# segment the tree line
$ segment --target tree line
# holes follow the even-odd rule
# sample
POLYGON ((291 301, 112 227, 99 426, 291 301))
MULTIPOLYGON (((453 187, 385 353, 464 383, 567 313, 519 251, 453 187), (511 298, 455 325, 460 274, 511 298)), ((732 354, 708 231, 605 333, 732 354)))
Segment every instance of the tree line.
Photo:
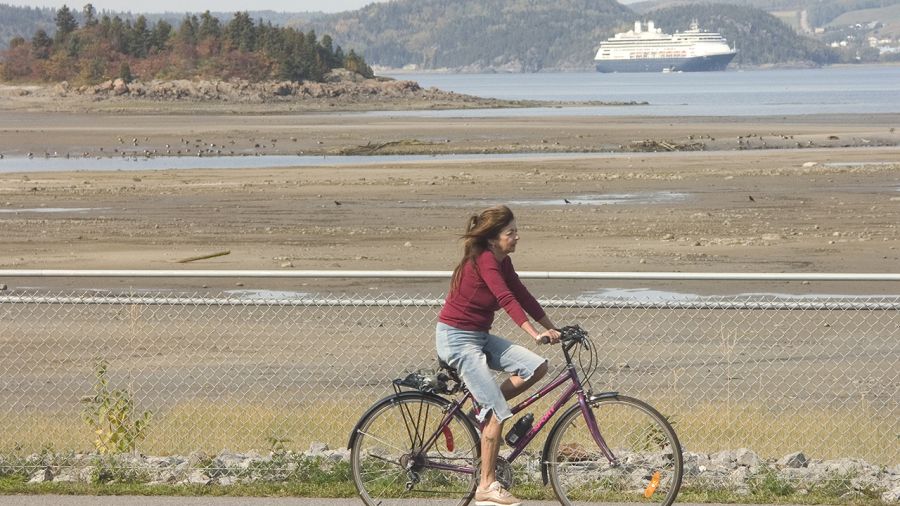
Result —
POLYGON ((90 3, 81 10, 81 24, 66 4, 55 12, 56 29, 51 37, 44 28, 37 30, 30 40, 20 36, 12 39, 7 50, 0 53, 0 79, 7 81, 69 81, 90 84, 118 77, 125 79, 182 79, 186 78, 268 80, 321 81, 331 69, 344 68, 371 78, 374 74, 362 56, 351 50, 347 53, 327 35, 318 38, 314 30, 305 32, 288 27, 273 26, 270 22, 254 21, 247 12, 238 12, 225 24, 208 11, 200 15, 186 15, 176 27, 164 20, 149 22, 145 16, 124 20, 118 16, 99 15, 90 3))

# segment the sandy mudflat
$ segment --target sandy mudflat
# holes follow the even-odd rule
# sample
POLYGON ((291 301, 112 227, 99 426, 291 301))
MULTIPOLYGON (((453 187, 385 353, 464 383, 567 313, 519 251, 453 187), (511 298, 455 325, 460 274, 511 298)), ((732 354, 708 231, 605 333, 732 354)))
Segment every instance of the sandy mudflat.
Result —
POLYGON ((900 242, 900 115, 751 118, 612 118, 608 117, 420 118, 358 115, 87 114, 6 110, 0 117, 0 152, 7 158, 60 156, 122 157, 122 153, 243 154, 334 154, 363 146, 386 145, 379 153, 627 151, 637 142, 660 141, 672 146, 701 143, 706 151, 616 154, 567 160, 496 161, 400 163, 384 166, 217 170, 0 173, 0 268, 269 269, 451 269, 459 253, 456 239, 468 214, 490 204, 508 202, 518 214, 522 240, 514 259, 519 270, 628 271, 897 272, 900 242), (182 265, 174 260, 227 250, 229 255, 182 265))

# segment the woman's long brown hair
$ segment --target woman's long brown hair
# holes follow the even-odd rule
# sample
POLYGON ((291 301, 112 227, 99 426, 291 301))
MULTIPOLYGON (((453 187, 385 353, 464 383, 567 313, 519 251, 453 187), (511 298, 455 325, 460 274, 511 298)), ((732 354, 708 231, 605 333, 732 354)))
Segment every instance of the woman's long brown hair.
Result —
POLYGON ((463 257, 455 269, 451 280, 450 291, 452 293, 459 288, 464 268, 467 262, 474 262, 479 255, 489 248, 489 240, 497 237, 501 230, 514 220, 514 216, 511 210, 505 205, 499 205, 484 210, 476 215, 472 215, 467 222, 466 231, 461 237, 463 241, 464 250, 463 257))

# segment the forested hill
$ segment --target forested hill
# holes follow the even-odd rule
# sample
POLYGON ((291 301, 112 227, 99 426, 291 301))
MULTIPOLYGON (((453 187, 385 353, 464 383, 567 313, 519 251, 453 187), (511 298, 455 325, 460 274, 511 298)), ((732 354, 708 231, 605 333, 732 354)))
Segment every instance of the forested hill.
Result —
POLYGON ((734 65, 823 64, 833 61, 835 57, 823 44, 798 34, 780 20, 760 9, 730 4, 702 4, 680 5, 653 11, 642 16, 611 0, 561 0, 557 2, 539 2, 527 0, 396 0, 391 2, 372 4, 360 10, 326 16, 306 26, 334 36, 336 42, 356 48, 363 53, 370 64, 397 67, 412 64, 425 69, 439 69, 533 71, 545 69, 590 69, 599 43, 616 32, 629 29, 636 19, 653 20, 668 33, 686 30, 695 17, 703 29, 720 31, 740 50, 734 65))
POLYGON ((493 69, 515 71, 536 71, 547 68, 590 68, 599 41, 632 22, 634 12, 613 0, 557 0, 552 2, 537 0, 395 0, 387 3, 373 3, 359 10, 326 16, 307 26, 321 33, 331 33, 337 42, 362 52, 370 63, 393 67, 414 64, 421 68, 433 69, 444 68, 474 70, 493 69))
MULTIPOLYGON (((639 14, 613 0, 559 0, 552 2, 536 0, 393 0, 389 2, 373 3, 359 10, 333 14, 281 14, 271 25, 266 12, 243 13, 244 23, 250 22, 260 34, 288 34, 273 28, 280 25, 303 33, 330 34, 335 46, 352 48, 370 64, 397 68, 413 64, 418 69, 447 69, 463 71, 496 71, 587 70, 593 68, 593 57, 601 41, 620 31, 629 30, 636 20, 654 20, 665 32, 684 31, 695 17, 704 29, 722 32, 739 50, 734 65, 826 64, 834 60, 833 52, 814 40, 800 35, 777 18, 757 8, 732 4, 677 4, 639 14)), ((13 30, 30 44, 38 28, 55 40, 54 10, 11 7, 0 4, 0 36, 13 30)), ((221 69, 243 68, 260 60, 236 61, 225 53, 214 54, 215 59, 208 65, 201 61, 209 47, 198 40, 201 50, 199 59, 185 66, 182 61, 173 68, 186 71, 199 69, 211 73, 221 69)), ((122 15, 122 23, 134 27, 141 16, 146 27, 168 22, 175 36, 181 31, 184 14, 167 22, 166 15, 142 16, 122 15)), ((270 65, 265 68, 267 75, 285 75, 281 70, 287 66, 270 65)), ((219 16, 212 14, 223 27, 233 22, 233 14, 219 16)), ((275 51, 266 54, 269 61, 287 58, 287 53, 275 51)), ((83 11, 73 9, 72 13, 80 27, 85 25, 83 11)), ((743 0, 774 4, 806 0, 743 0)), ((184 43, 184 35, 170 39, 172 43, 184 43)), ((872 2, 888 0, 851 0, 858 2, 872 2)), ((7 46, 0 37, 0 51, 7 46)), ((118 60, 130 60, 128 54, 118 60)))
POLYGON ((751 7, 728 4, 687 4, 663 8, 645 13, 644 18, 653 20, 667 31, 684 30, 688 28, 692 20, 697 20, 701 28, 719 32, 733 45, 737 47, 738 53, 733 63, 737 65, 761 65, 781 63, 820 65, 836 62, 838 56, 823 43, 811 38, 798 35, 794 30, 773 16, 761 10, 751 7))
MULTIPOLYGON (((717 0, 717 2, 755 7, 773 13, 789 13, 805 11, 807 16, 807 22, 811 28, 824 27, 831 23, 844 14, 859 11, 867 11, 877 9, 886 9, 899 4, 899 0, 717 0)), ((692 0, 647 0, 629 5, 634 10, 641 13, 662 8, 692 3, 692 0)), ((898 22, 896 10, 892 12, 885 10, 880 13, 884 16, 881 20, 885 24, 898 22)))
POLYGON ((84 10, 81 24, 65 4, 55 12, 55 30, 52 36, 41 28, 29 39, 19 36, 12 38, 6 51, 0 51, 0 79, 5 81, 40 82, 64 81, 92 84, 118 77, 129 83, 134 77, 142 80, 203 78, 212 80, 236 78, 254 82, 267 80, 320 81, 333 69, 344 68, 367 77, 373 77, 371 68, 351 49, 347 53, 326 34, 320 37, 314 32, 278 27, 260 21, 254 22, 246 12, 237 12, 226 24, 208 12, 198 16, 189 14, 176 27, 162 19, 154 23, 139 15, 134 22, 105 14, 98 17, 89 4, 84 10))

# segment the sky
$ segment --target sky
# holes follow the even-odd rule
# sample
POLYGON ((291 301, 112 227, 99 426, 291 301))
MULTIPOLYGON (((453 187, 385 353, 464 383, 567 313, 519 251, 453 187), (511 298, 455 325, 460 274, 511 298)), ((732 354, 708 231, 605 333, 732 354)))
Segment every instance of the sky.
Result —
POLYGON ((373 0, 255 0, 251 2, 244 0, 156 0, 142 4, 124 3, 119 0, 0 0, 0 2, 9 5, 36 7, 50 7, 57 8, 65 4, 71 9, 80 11, 85 4, 90 3, 98 10, 129 11, 146 13, 167 12, 202 12, 208 10, 218 12, 230 12, 256 10, 269 10, 291 12, 311 11, 336 12, 358 9, 373 2, 373 0))

